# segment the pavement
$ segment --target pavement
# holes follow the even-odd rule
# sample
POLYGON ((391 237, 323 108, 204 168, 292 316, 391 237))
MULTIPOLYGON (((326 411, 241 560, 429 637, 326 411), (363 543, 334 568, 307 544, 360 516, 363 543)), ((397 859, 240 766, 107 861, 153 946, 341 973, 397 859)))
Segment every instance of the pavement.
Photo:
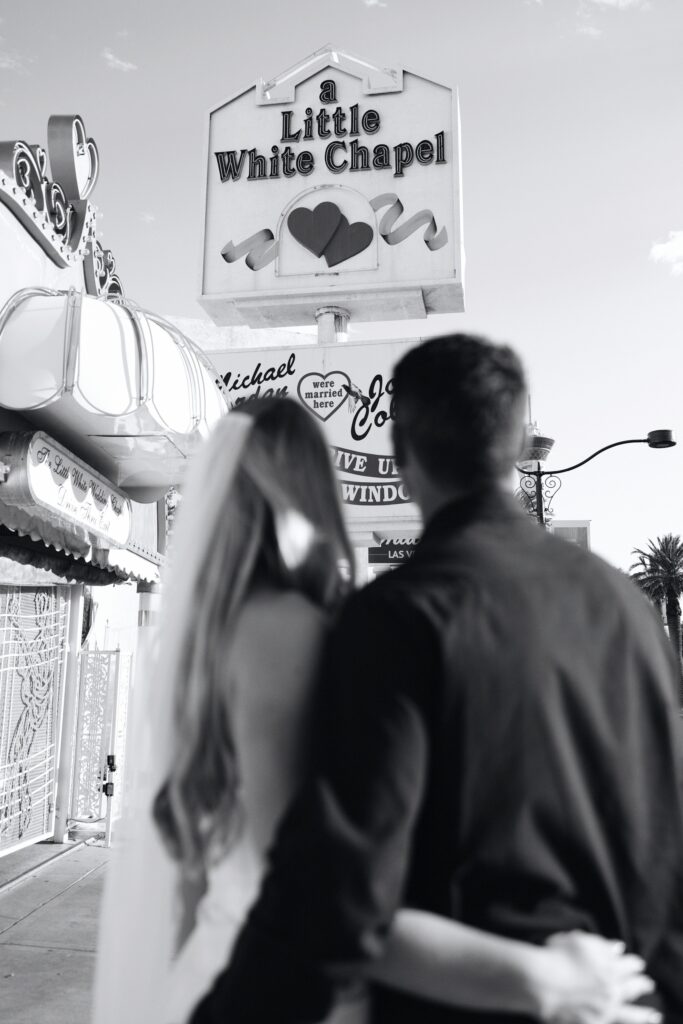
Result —
POLYGON ((69 846, 38 844, 0 859, 0 1016, 4 1024, 89 1024, 91 991, 95 959, 98 913, 106 867, 111 851, 101 846, 88 843, 69 846))

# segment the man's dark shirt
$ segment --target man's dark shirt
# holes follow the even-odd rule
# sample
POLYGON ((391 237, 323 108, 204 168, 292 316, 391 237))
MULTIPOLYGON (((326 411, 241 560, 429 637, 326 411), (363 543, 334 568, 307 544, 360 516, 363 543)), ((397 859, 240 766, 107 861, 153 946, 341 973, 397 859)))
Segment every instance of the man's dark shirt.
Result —
MULTIPOLYGON (((329 1003, 333 980, 378 955, 393 913, 402 904, 424 909, 498 933, 538 942, 555 932, 579 928, 622 939, 644 958, 664 1000, 667 1022, 683 1023, 683 829, 676 666, 658 617, 631 581, 590 554, 550 536, 519 512, 513 500, 493 491, 444 508, 430 522, 411 562, 351 597, 329 639, 321 667, 317 770, 280 827, 262 893, 244 928, 228 970, 193 1016, 193 1024, 279 1024, 319 1020, 329 1003)), ((433 1024, 464 1019, 469 1015, 377 986, 375 1020, 384 1024, 433 1024)))

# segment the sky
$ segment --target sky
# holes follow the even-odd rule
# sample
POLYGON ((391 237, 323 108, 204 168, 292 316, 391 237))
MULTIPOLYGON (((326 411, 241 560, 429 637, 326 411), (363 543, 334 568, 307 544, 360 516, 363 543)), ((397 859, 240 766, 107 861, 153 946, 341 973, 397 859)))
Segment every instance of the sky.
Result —
POLYGON ((78 113, 100 149, 100 177, 92 198, 99 208, 102 243, 113 251, 126 294, 146 308, 175 317, 206 318, 198 302, 207 111, 261 77, 271 78, 328 43, 381 66, 401 66, 458 90, 461 109, 466 311, 460 314, 378 325, 351 324, 350 340, 427 336, 457 330, 472 331, 511 343, 522 355, 530 377, 533 418, 556 443, 547 468, 568 466, 612 441, 643 437, 652 429, 673 428, 681 446, 665 452, 634 444, 615 449, 566 477, 553 506, 558 519, 589 519, 593 550, 625 570, 632 562, 631 550, 667 532, 683 533, 683 0, 419 0, 260 0, 259 4, 232 0, 150 0, 101 5, 83 0, 20 5, 0 0, 0 140, 46 144, 49 115, 78 113))

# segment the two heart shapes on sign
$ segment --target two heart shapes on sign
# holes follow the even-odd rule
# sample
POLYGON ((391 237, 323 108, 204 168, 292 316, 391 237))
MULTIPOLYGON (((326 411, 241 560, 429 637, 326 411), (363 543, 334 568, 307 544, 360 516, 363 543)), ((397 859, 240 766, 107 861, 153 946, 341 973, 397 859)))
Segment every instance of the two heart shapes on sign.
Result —
POLYGON ((328 267, 336 266, 365 250, 372 242, 374 232, 372 227, 364 222, 350 223, 335 203, 323 202, 311 210, 300 206, 291 212, 287 220, 288 227, 295 240, 317 257, 324 256, 328 267))

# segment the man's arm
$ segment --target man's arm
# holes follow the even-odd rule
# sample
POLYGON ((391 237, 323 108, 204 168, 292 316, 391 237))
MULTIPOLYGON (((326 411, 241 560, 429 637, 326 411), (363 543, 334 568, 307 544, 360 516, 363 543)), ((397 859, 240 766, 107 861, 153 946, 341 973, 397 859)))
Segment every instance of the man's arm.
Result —
POLYGON ((664 1000, 666 1024, 683 1024, 683 858, 683 763, 683 743, 679 701, 681 673, 681 662, 674 654, 669 640, 664 633, 661 617, 650 601, 646 601, 643 595, 643 600, 654 623, 662 657, 669 665, 670 688, 669 695, 669 736, 662 735, 661 741, 672 753, 672 773, 677 780, 678 808, 670 808, 672 828, 677 831, 679 856, 675 858, 674 870, 675 874, 672 886, 668 921, 662 940, 653 952, 647 955, 648 970, 664 1000))
POLYGON ((262 1024, 271 1019, 283 1024, 321 1020, 329 1009, 338 979, 350 976, 359 966, 381 953, 384 934, 401 900, 409 859, 412 829, 421 802, 427 769, 428 747, 426 720, 436 666, 436 642, 425 619, 381 586, 351 597, 323 653, 319 682, 320 716, 316 772, 289 809, 276 837, 261 894, 239 938, 229 966, 194 1013, 191 1024, 262 1024))
MULTIPOLYGON (((648 970, 663 998, 666 1024, 683 1024, 683 860, 678 859, 674 866, 675 876, 672 887, 668 923, 661 942, 652 955, 648 957, 648 970)), ((677 662, 672 676, 676 685, 671 706, 671 742, 677 758, 676 762, 679 798, 678 830, 679 840, 679 852, 683 853, 681 830, 681 812, 683 808, 683 757, 683 745, 680 732, 681 728, 678 707, 678 683, 680 666, 677 662)), ((667 657, 671 652, 671 647, 667 639, 666 648, 667 657)))
POLYGON ((677 894, 670 917, 670 922, 665 937, 648 964, 648 970, 663 998, 666 1024, 683 1024, 683 865, 679 873, 677 894))

